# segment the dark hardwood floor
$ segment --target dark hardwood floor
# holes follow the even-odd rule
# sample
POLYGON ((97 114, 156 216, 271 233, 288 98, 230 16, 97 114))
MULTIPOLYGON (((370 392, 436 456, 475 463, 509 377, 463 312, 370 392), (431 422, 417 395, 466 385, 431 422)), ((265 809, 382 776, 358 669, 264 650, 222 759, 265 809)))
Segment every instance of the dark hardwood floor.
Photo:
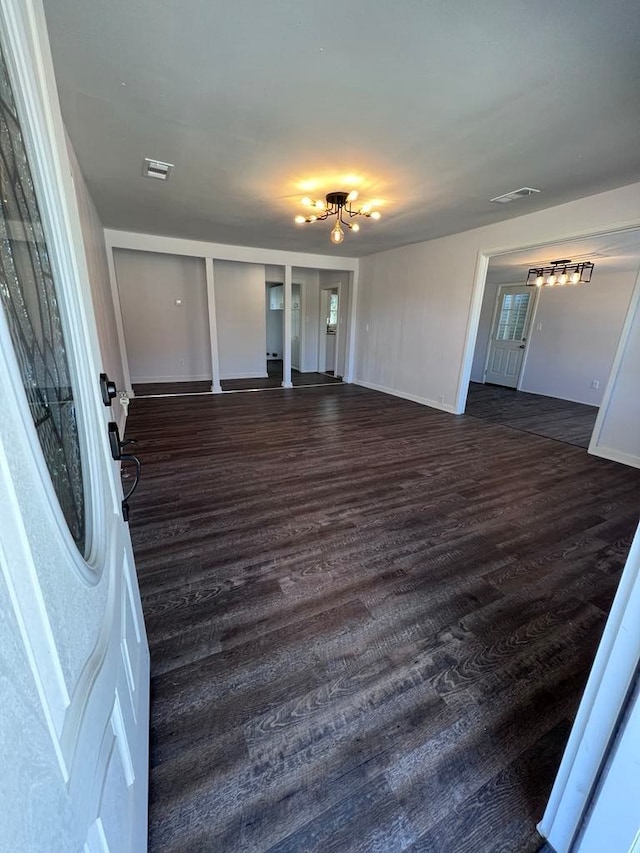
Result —
POLYGON ((142 397, 160 395, 174 395, 183 394, 206 393, 211 392, 211 380, 204 380, 202 381, 158 382, 159 383, 134 383, 132 386, 136 397, 142 397))
POLYGON ((588 448, 598 411, 597 407, 530 393, 495 385, 470 382, 465 414, 487 420, 497 424, 582 447, 588 448))
POLYGON ((150 851, 296 851, 450 853, 528 853, 541 844, 534 827, 541 817, 640 513, 640 471, 588 456, 582 449, 466 416, 457 417, 348 384, 291 391, 133 400, 126 435, 138 437, 143 480, 132 501, 131 526, 152 660, 150 851))
MULTIPOLYGON (((143 397, 163 395, 198 394, 211 392, 211 380, 193 381, 158 383, 136 383, 132 385, 136 397, 143 397)), ((221 380, 221 387, 223 391, 261 390, 282 387, 283 369, 282 360, 268 360, 267 365, 268 377, 260 377, 243 379, 221 380)), ((294 387, 305 387, 319 385, 340 383, 341 379, 331 373, 305 372, 304 374, 292 368, 292 383, 294 387)))
MULTIPOLYGON (((245 379, 221 380, 221 386, 224 391, 251 390, 258 390, 281 387, 283 376, 283 367, 282 360, 271 360, 267 362, 268 377, 245 379)), ((302 373, 292 368, 291 376, 293 387, 303 387, 326 384, 333 384, 341 382, 341 379, 324 373, 312 372, 302 373)))

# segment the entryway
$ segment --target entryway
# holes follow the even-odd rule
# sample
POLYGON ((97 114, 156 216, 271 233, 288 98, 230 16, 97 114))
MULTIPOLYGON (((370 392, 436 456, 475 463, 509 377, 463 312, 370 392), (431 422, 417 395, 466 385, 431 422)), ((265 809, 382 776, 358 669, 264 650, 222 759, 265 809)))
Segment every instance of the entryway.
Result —
POLYGON ((599 409, 602 404, 640 265, 640 235, 636 230, 492 257, 489 264, 481 309, 465 413, 501 425, 550 438, 587 449, 594 431, 599 409), (568 282, 538 287, 526 284, 529 269, 549 265, 554 258, 570 258, 574 262, 591 262, 595 265, 590 283, 572 285, 568 282))

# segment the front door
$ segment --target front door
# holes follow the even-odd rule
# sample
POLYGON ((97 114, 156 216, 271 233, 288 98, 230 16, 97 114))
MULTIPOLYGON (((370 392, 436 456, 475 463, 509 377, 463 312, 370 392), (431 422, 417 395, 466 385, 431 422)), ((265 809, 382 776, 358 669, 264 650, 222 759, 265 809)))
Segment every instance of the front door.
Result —
POLYGON ((115 414, 100 401, 99 381, 101 366, 79 219, 46 40, 44 13, 37 0, 4 0, 0 9, 0 764, 0 848, 15 851, 142 851, 146 849, 149 659, 129 534, 122 513, 118 465, 110 457, 107 433, 115 414))
POLYGON ((485 377, 486 382, 513 388, 517 387, 523 362, 534 297, 533 288, 526 286, 509 286, 498 289, 496 307, 489 347, 485 377))

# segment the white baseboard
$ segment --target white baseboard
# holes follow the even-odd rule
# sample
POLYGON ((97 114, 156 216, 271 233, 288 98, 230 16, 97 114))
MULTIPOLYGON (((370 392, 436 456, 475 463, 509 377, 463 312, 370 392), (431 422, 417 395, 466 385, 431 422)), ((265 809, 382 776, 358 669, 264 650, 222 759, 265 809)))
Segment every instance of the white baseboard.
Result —
POLYGON ((359 379, 353 379, 352 383, 366 388, 402 398, 422 405, 444 411, 451 414, 456 413, 453 404, 436 401, 389 387, 375 384, 359 379))
POLYGON ((230 374, 220 374, 220 380, 222 381, 226 380, 243 379, 264 378, 268 378, 268 372, 257 372, 239 373, 235 372, 230 374))
POLYGON ((212 382, 212 375, 195 375, 187 376, 181 375, 179 376, 169 376, 137 377, 131 377, 131 384, 162 383, 167 383, 201 381, 207 381, 212 382))
POLYGON ((640 469, 640 457, 629 454, 613 449, 596 446, 588 450, 589 454, 597 456, 608 460, 613 461, 632 467, 640 469))

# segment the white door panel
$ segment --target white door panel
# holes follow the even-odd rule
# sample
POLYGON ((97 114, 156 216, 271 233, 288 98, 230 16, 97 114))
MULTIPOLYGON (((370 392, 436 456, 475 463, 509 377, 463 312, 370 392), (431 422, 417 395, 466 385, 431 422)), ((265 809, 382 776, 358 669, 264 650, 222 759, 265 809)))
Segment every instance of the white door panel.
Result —
POLYGON ((99 393, 100 356, 79 219, 49 55, 43 9, 39 0, 4 0, 0 9, 0 47, 10 75, 0 74, 2 145, 0 225, 3 237, 0 255, 0 663, 0 759, 1 849, 33 851, 142 851, 146 849, 149 659, 130 539, 122 514, 118 464, 110 458, 106 427, 115 414, 103 406, 99 393))
POLYGON ((526 286, 500 287, 497 293, 495 310, 484 380, 490 383, 513 388, 517 387, 524 358, 526 343, 534 301, 533 289, 526 286))

